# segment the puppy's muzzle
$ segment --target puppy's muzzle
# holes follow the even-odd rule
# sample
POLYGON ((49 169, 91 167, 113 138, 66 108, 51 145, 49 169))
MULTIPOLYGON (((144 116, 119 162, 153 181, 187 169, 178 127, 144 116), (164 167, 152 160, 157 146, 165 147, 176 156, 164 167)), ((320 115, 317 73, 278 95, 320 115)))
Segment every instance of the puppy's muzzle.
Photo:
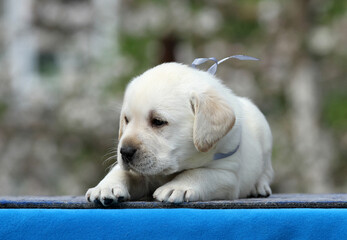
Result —
POLYGON ((137 150, 137 149, 131 146, 123 146, 125 147, 121 147, 120 152, 122 156, 122 158, 126 163, 130 163, 132 161, 137 150))

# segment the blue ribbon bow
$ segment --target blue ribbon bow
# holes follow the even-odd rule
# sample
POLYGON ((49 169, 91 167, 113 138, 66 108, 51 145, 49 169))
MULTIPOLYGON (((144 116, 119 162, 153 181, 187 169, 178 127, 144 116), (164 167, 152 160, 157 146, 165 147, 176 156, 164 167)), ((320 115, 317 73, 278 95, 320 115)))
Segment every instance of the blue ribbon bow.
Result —
POLYGON ((233 58, 240 60, 250 60, 257 61, 260 59, 252 57, 243 55, 234 55, 225 58, 219 61, 217 59, 213 57, 209 58, 197 58, 193 61, 191 65, 193 68, 197 68, 197 66, 202 64, 208 61, 212 61, 216 62, 206 71, 209 73, 213 75, 216 73, 218 65, 227 60, 233 58))

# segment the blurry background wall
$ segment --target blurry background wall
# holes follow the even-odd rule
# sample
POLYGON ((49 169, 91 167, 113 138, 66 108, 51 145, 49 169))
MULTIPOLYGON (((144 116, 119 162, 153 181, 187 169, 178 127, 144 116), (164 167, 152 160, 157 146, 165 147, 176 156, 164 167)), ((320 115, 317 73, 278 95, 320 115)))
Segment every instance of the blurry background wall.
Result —
POLYGON ((106 168, 113 163, 117 141, 119 108, 126 83, 133 77, 162 62, 174 61, 190 64, 195 57, 214 57, 218 59, 235 54, 243 54, 261 58, 259 62, 228 61, 219 67, 217 74, 237 94, 251 98, 265 114, 270 123, 274 138, 273 163, 276 175, 273 187, 274 192, 308 192, 313 193, 347 192, 347 1, 343 0, 256 0, 234 1, 227 0, 205 1, 175 1, 65 0, 0 0, 0 195, 67 194, 74 195, 84 194, 87 188, 95 185, 107 172, 106 168))

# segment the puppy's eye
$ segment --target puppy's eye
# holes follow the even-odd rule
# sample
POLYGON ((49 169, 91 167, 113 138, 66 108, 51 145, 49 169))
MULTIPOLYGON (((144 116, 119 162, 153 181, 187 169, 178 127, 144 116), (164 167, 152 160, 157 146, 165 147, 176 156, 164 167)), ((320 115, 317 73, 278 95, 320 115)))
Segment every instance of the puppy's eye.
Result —
POLYGON ((125 116, 124 119, 126 124, 130 123, 129 122, 128 118, 125 116))
POLYGON ((151 121, 151 125, 154 127, 161 127, 168 124, 168 123, 169 122, 165 121, 155 118, 154 117, 151 121))

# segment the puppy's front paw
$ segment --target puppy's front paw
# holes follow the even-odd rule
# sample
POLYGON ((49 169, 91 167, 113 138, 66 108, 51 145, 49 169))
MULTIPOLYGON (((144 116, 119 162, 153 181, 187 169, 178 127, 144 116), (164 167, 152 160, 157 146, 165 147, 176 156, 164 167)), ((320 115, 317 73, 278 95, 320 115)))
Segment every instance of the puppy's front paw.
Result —
POLYGON ((197 191, 191 188, 176 184, 165 184, 157 189, 154 193, 153 196, 156 200, 163 202, 177 203, 181 203, 185 201, 187 202, 192 201, 198 201, 199 199, 199 195, 197 191))
POLYGON ((87 201, 92 202, 100 202, 105 206, 110 206, 111 204, 123 201, 128 200, 130 199, 130 195, 126 187, 112 184, 102 184, 101 186, 97 186, 93 188, 91 188, 87 191, 86 196, 87 201))

